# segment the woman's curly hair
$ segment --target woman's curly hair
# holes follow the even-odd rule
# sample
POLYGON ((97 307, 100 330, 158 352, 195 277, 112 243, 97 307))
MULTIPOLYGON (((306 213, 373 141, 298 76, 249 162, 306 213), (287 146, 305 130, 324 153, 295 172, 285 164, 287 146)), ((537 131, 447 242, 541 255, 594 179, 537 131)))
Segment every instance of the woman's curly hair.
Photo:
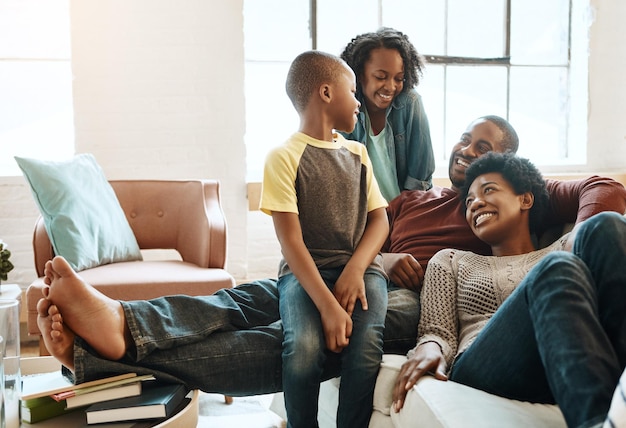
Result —
POLYGON ((372 50, 379 48, 396 49, 400 54, 404 64, 404 83, 403 92, 418 85, 425 66, 425 61, 405 34, 392 28, 387 27, 383 27, 374 32, 364 33, 353 38, 344 49, 340 56, 354 71, 357 79, 357 91, 361 93, 360 77, 363 75, 365 64, 369 59, 372 50))
POLYGON ((478 176, 490 173, 500 173, 503 177, 513 188, 517 196, 530 191, 534 196, 534 203, 529 214, 529 226, 531 234, 536 232, 548 207, 549 197, 545 182, 540 171, 527 159, 516 156, 514 153, 505 153, 489 152, 475 160, 468 168, 465 175, 465 183, 460 190, 460 196, 462 201, 466 200, 471 185, 478 176))

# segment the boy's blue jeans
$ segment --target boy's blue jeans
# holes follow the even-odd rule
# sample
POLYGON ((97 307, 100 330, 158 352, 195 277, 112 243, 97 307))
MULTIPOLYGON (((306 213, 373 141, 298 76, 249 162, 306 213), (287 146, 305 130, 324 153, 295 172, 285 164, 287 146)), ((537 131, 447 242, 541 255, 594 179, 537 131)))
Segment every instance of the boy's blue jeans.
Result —
MULTIPOLYGON (((280 278, 278 282, 280 315, 283 323, 283 386, 289 428, 318 427, 317 420, 319 386, 326 361, 326 350, 325 337, 319 310, 293 274, 289 274, 280 278)), ((368 310, 363 310, 358 300, 352 316, 353 327, 348 346, 339 354, 341 369, 341 378, 337 419, 337 428, 367 428, 371 413, 374 387, 383 351, 383 332, 387 301, 387 280, 379 271, 367 270, 364 279, 368 306, 368 310)), ((332 290, 343 269, 328 269, 319 271, 328 288, 332 290)))
POLYGON ((535 402, 558 403, 569 427, 589 427, 601 422, 606 416, 615 387, 626 364, 626 221, 623 216, 613 213, 601 213, 587 220, 578 233, 574 245, 573 252, 552 252, 535 266, 516 290, 503 304, 469 348, 454 363, 450 376, 452 380, 505 397, 535 402))

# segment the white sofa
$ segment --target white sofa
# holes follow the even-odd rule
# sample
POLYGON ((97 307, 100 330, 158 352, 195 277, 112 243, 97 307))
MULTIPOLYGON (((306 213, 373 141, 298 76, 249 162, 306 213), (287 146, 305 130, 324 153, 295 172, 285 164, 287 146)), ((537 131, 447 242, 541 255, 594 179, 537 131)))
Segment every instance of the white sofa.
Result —
MULTIPOLYGON (((406 360, 406 356, 384 354, 375 389, 372 418, 369 427, 374 428, 439 428, 498 428, 502 427, 513 428, 566 428, 566 423, 557 405, 536 404, 506 399, 450 381, 445 382, 429 377, 423 377, 407 395, 405 405, 399 413, 390 410, 393 386, 402 363, 406 360)), ((336 428, 335 417, 337 407, 339 378, 322 383, 320 394, 318 419, 321 428, 336 428)), ((281 394, 277 394, 270 409, 286 419, 281 394)))

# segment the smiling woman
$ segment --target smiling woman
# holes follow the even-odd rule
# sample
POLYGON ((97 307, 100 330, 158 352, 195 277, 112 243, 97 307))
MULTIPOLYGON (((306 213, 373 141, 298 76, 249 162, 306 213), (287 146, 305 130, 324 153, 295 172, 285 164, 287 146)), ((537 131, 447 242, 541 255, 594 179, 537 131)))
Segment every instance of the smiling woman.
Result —
POLYGON ((461 195, 465 200, 466 218, 474 234, 491 246, 493 255, 502 256, 533 252, 535 248, 530 235, 535 232, 547 207, 548 195, 543 177, 536 167, 526 159, 518 158, 512 154, 502 155, 491 152, 480 157, 480 163, 472 164, 466 173, 466 184, 461 190, 461 195))
POLYGON ((422 376, 430 372, 440 381, 451 380, 501 397, 535 403, 558 404, 569 426, 598 426, 606 417, 610 402, 626 361, 626 349, 620 338, 626 334, 623 314, 626 309, 626 271, 614 268, 626 263, 626 219, 616 212, 600 213, 584 221, 570 234, 564 236, 545 249, 536 250, 531 239, 531 227, 547 201, 545 183, 538 169, 527 160, 511 154, 487 153, 472 163, 466 174, 466 184, 460 192, 466 203, 466 218, 475 234, 491 246, 494 256, 483 256, 467 251, 452 249, 441 250, 431 259, 426 270, 422 294, 417 346, 408 353, 408 359, 402 366, 393 391, 395 411, 401 413, 408 393, 422 376), (573 251, 563 251, 569 243, 573 251))

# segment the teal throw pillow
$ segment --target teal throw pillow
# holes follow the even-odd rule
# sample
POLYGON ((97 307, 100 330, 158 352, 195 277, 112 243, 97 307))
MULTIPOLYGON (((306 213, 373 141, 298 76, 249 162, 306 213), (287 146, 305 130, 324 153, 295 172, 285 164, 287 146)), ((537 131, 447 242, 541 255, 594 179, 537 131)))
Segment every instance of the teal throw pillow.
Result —
POLYGON ((19 157, 15 158, 30 186, 32 193, 41 213, 55 253, 66 258, 76 271, 82 270, 113 262, 141 260, 142 256, 136 240, 112 187, 92 154, 80 154, 67 161, 49 161, 19 157))

